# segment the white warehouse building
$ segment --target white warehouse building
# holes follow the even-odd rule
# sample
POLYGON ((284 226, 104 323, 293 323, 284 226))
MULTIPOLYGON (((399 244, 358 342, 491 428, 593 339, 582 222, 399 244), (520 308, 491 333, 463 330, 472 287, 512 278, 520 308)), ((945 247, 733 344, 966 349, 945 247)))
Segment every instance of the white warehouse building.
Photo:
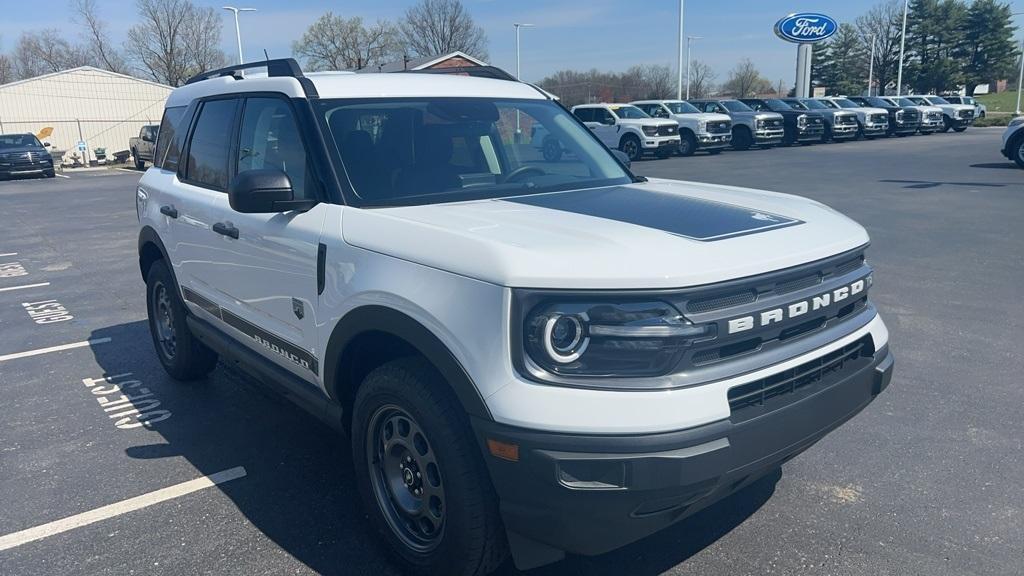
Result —
POLYGON ((56 151, 65 151, 64 162, 69 164, 75 154, 82 163, 96 159, 95 150, 102 147, 110 160, 116 152, 127 150, 129 137, 137 136, 142 125, 159 123, 166 99, 173 88, 157 83, 88 66, 85 66, 0 85, 0 133, 32 133, 38 135, 56 151), (79 151, 79 142, 85 142, 86 152, 79 151))

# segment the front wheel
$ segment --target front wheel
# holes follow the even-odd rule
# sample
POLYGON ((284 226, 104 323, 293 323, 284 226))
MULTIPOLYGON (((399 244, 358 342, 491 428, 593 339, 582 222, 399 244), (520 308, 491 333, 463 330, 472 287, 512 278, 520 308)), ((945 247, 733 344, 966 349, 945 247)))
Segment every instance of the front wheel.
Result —
POLYGON ((642 146, 639 138, 631 134, 626 134, 619 143, 619 150, 626 154, 630 161, 633 162, 640 160, 642 153, 642 146))
POLYGON ((480 576, 495 570, 507 555, 507 543, 501 524, 495 495, 465 414, 447 384, 425 359, 412 357, 391 361, 372 371, 359 387, 354 404, 352 426, 352 453, 362 499, 373 522, 408 568, 418 574, 480 576))
POLYGON ((733 131, 731 144, 734 150, 744 151, 749 149, 753 143, 753 139, 749 130, 744 127, 737 127, 733 131))
POLYGON ((697 142, 695 136, 689 132, 684 132, 681 136, 681 138, 678 150, 679 155, 685 157, 691 156, 697 151, 697 142))
POLYGON ((152 265, 147 275, 147 302, 149 325, 157 355, 165 370, 174 378, 181 381, 190 381, 203 378, 216 367, 218 355, 195 337, 187 325, 185 307, 179 295, 175 282, 163 260, 159 260, 152 265))
POLYGON ((952 123, 950 119, 948 117, 944 117, 943 120, 943 126, 940 131, 943 133, 948 133, 952 127, 952 123))
POLYGON ((1013 154, 1013 158, 1016 163, 1020 168, 1024 169, 1024 137, 1020 137, 1014 145, 1009 149, 1015 151, 1013 154))
POLYGON ((821 137, 821 143, 827 143, 832 140, 832 135, 833 133, 831 125, 826 123, 821 137))

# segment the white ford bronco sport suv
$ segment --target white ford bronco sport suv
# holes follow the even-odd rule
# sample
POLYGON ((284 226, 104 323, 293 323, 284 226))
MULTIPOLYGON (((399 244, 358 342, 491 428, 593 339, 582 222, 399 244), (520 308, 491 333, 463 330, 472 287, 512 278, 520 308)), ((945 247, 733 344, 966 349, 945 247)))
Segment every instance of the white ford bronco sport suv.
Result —
POLYGON ((357 482, 369 515, 403 564, 420 573, 486 575, 510 554, 520 569, 543 565, 570 553, 594 555, 631 543, 688 516, 772 471, 866 407, 890 382, 893 364, 886 327, 868 297, 873 273, 864 256, 869 238, 862 227, 822 204, 803 198, 740 188, 637 177, 567 110, 534 87, 493 68, 461 68, 475 77, 428 73, 304 74, 291 59, 265 61, 266 77, 241 77, 242 65, 205 73, 173 91, 166 102, 153 165, 138 182, 139 263, 146 282, 150 328, 159 360, 174 379, 201 380, 221 359, 288 393, 288 397, 348 434, 357 482), (568 151, 556 162, 547 162, 533 144, 514 139, 517 115, 522 129, 541 123, 568 151))
POLYGON ((635 106, 627 104, 586 104, 573 107, 570 111, 578 118, 609 148, 616 148, 626 154, 630 161, 637 161, 646 153, 651 153, 660 158, 665 158, 678 150, 680 144, 679 127, 677 122, 672 120, 652 118, 635 106))

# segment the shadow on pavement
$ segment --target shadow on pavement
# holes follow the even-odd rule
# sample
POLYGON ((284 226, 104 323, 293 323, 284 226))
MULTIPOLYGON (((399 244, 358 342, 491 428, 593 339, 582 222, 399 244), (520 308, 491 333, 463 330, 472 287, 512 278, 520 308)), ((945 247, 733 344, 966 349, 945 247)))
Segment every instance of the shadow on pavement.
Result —
POLYGON ((1008 162, 992 163, 983 163, 971 164, 970 167, 975 168, 1002 169, 1009 169, 1018 170, 1020 169, 1014 162, 1006 161, 1008 162))
MULTIPOLYGON (((137 321, 93 331, 91 338, 113 338, 113 344, 92 347, 93 354, 107 376, 131 372, 151 389, 174 416, 148 426, 162 435, 165 442, 126 448, 126 456, 141 460, 181 458, 205 475, 244 465, 248 476, 218 486, 252 525, 291 556, 318 573, 332 575, 372 574, 380 576, 402 573, 387 559, 392 556, 365 518, 353 478, 348 441, 270 389, 248 377, 219 365, 206 381, 179 384, 164 373, 153 351, 147 321, 137 321)), ((680 563, 730 532, 763 505, 772 494, 781 474, 778 470, 727 499, 647 539, 596 558, 571 557, 565 561, 530 572, 531 576, 563 574, 654 575, 680 563)), ((520 574, 507 562, 499 574, 520 574)))

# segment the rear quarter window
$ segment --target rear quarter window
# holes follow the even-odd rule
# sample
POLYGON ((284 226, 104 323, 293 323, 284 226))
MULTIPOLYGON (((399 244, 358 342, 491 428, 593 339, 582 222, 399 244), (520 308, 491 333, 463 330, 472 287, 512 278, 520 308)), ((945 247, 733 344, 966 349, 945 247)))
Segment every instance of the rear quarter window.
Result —
POLYGON ((180 157, 184 134, 184 130, 181 123, 187 109, 186 105, 165 109, 157 135, 156 147, 154 153, 154 165, 162 169, 176 170, 180 157))

